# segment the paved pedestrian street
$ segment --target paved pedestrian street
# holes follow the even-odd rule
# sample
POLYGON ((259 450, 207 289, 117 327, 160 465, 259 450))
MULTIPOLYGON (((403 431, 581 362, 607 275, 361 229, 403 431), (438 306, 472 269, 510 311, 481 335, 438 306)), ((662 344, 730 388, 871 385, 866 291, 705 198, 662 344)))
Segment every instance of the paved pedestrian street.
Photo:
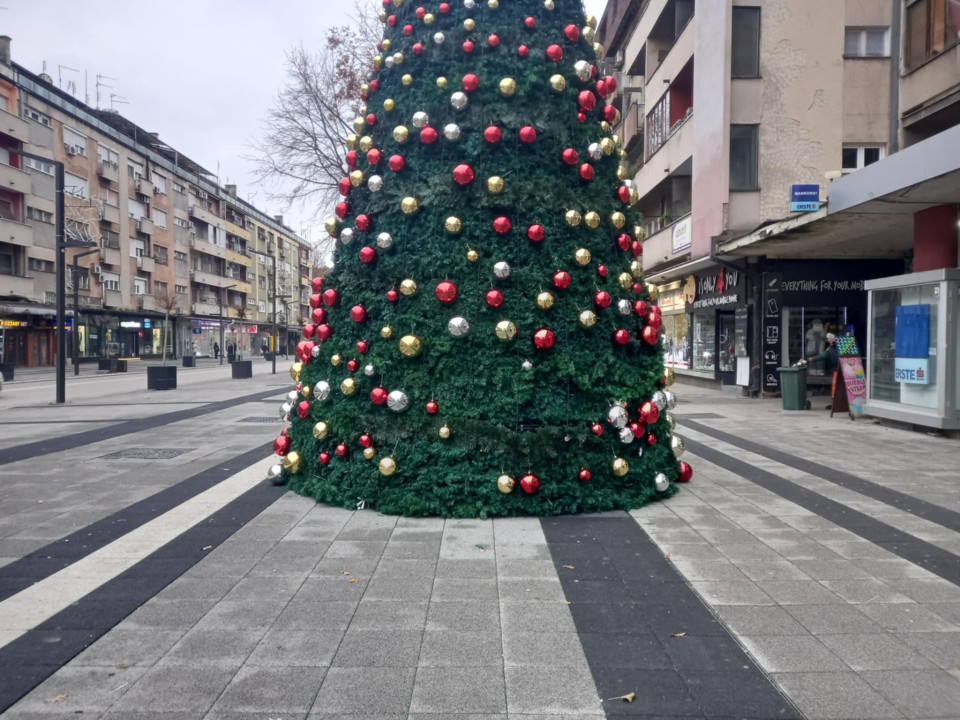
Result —
POLYGON ((256 362, 254 380, 231 380, 228 366, 181 371, 179 390, 148 394, 143 375, 71 378, 67 406, 51 406, 52 383, 40 376, 4 384, 0 399, 0 711, 11 720, 64 717, 128 720, 441 720, 528 720, 604 718, 960 718, 960 502, 957 441, 818 412, 783 412, 778 400, 750 400, 678 384, 678 430, 696 475, 671 499, 628 513, 483 520, 410 519, 320 505, 264 481, 288 378, 256 362))

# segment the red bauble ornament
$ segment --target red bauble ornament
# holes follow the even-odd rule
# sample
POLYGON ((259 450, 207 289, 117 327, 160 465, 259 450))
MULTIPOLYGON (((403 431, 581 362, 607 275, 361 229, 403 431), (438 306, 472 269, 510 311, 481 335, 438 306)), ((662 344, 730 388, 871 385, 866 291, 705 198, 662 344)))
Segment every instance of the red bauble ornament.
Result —
POLYGON ((631 237, 625 233, 620 233, 617 238, 617 244, 620 249, 625 251, 629 250, 632 242, 631 237))
POLYGON ((561 270, 556 272, 553 276, 552 281, 554 286, 559 289, 565 289, 569 287, 571 282, 571 277, 569 273, 561 270))
POLYGON ((495 34, 490 34, 487 39, 487 42, 490 47, 497 47, 500 41, 499 36, 495 34))
POLYGON ((642 404, 639 410, 639 417, 645 424, 649 425, 655 423, 659 419, 660 413, 659 409, 655 403, 648 401, 642 404))
POLYGON ((363 433, 358 440, 360 446, 364 448, 368 448, 372 446, 373 441, 371 435, 367 433, 363 433))
POLYGON ((630 340, 630 335, 628 331, 624 329, 617 329, 614 333, 613 338, 614 342, 620 345, 626 345, 630 340))
POLYGON ((370 394, 370 399, 373 404, 378 405, 382 405, 387 402, 388 394, 387 390, 382 387, 375 387, 370 394))
POLYGON ((346 364, 348 371, 352 373, 358 369, 359 365, 357 359, 350 359, 346 364))
POLYGON ((465 53, 472 53, 475 48, 475 44, 471 40, 467 40, 463 42, 462 47, 465 53))
POLYGON ((399 293, 395 289, 391 289, 386 292, 386 298, 391 302, 396 302, 399 297, 399 293))
POLYGON ((521 487, 527 494, 534 494, 539 489, 540 483, 538 476, 532 473, 526 473, 521 477, 520 482, 521 487))
POLYGON ((438 8, 440 14, 445 14, 449 13, 450 9, 450 5, 446 2, 441 2, 438 8))
POLYGON ((372 166, 379 164, 382 158, 382 152, 376 148, 372 148, 367 154, 366 156, 368 164, 372 166))
POLYGON ((652 311, 647 314, 647 321, 648 325, 652 327, 658 331, 662 323, 659 313, 652 311))
POLYGON ((308 339, 312 338, 317 327, 313 324, 306 324, 303 329, 303 336, 308 339))
POLYGON ((679 482, 688 482, 692 479, 693 473, 692 467, 686 461, 680 461, 679 466, 679 472, 677 480, 679 482))
POLYGON ((595 306, 600 309, 604 309, 610 306, 612 299, 611 295, 607 292, 602 290, 595 293, 593 300, 595 306))
POLYGON ((654 328, 650 326, 643 327, 642 336, 644 341, 651 345, 656 345, 659 339, 659 335, 658 331, 654 328))
POLYGON ((528 46, 524 45, 520 45, 517 50, 518 56, 522 58, 526 58, 529 54, 529 50, 528 46))
POLYGON ((443 281, 438 283, 435 289, 435 295, 440 302, 448 304, 454 302, 456 299, 459 292, 455 283, 448 281, 443 281))
POLYGON ((618 84, 616 78, 613 76, 607 76, 603 79, 606 85, 609 93, 612 93, 616 91, 618 84))
POLYGON ((413 53, 418 56, 422 54, 423 48, 423 44, 417 41, 412 47, 413 53))
POLYGON ((563 162, 569 165, 576 165, 579 159, 579 155, 575 149, 568 147, 562 151, 561 155, 563 162))
POLYGON ((502 132, 500 128, 494 125, 492 125, 485 128, 484 133, 484 138, 487 142, 492 144, 497 143, 502 139, 502 132))
POLYGON ((439 406, 437 402, 433 400, 426 402, 425 411, 430 415, 435 415, 439 410, 439 406))
POLYGON ((526 27, 531 29, 536 27, 536 19, 532 16, 528 16, 524 19, 524 23, 526 27))
POLYGON ((322 297, 323 304, 329 307, 333 307, 338 303, 339 299, 339 292, 335 289, 330 288, 323 292, 322 297))
POLYGON ((326 309, 318 307, 312 311, 311 316, 312 321, 316 325, 324 322, 326 318, 326 309))
POLYGON ((314 293, 319 293, 322 287, 323 277, 315 277, 311 279, 311 288, 314 293))
POLYGON ((318 456, 318 460, 320 464, 324 465, 328 464, 331 458, 330 454, 327 452, 321 452, 318 456))
POLYGON ((351 150, 346 153, 345 160, 347 165, 349 169, 353 170, 356 166, 356 159, 357 155, 356 151, 351 150))
POLYGON ((405 36, 407 36, 411 35, 413 30, 413 26, 409 24, 407 24, 403 27, 402 31, 405 36))
POLYGON ((453 173, 453 178, 456 183, 462 186, 465 186, 471 183, 475 178, 475 174, 473 168, 468 164, 462 163, 455 166, 453 173))
POLYGON ((582 163, 579 167, 579 174, 581 178, 585 180, 591 180, 594 174, 594 169, 592 165, 588 163, 582 163))
POLYGON ((369 216, 365 214, 359 214, 356 219, 356 228, 361 231, 366 231, 371 227, 371 222, 369 216))
POLYGON ((605 98, 608 92, 605 83, 602 79, 597 81, 595 85, 595 92, 601 99, 605 98))
POLYGON ((631 244, 631 251, 634 257, 638 257, 642 256, 643 251, 641 242, 635 240, 631 244))
POLYGON ((499 307, 503 303, 504 299, 503 293, 497 289, 490 289, 485 295, 485 300, 488 306, 495 308, 499 307))
POLYGON ((644 315, 648 313, 648 307, 647 303, 641 300, 636 300, 633 304, 634 313, 637 315, 642 317, 644 315))
POLYGON ((333 333, 333 330, 331 325, 324 323, 317 326, 315 333, 316 339, 322 342, 325 341, 331 337, 333 333))
POLYGON ((347 455, 348 451, 348 447, 345 444, 341 443, 335 447, 335 452, 339 457, 343 457, 347 455))
POLYGON ((338 189, 340 194, 344 196, 348 195, 352 186, 351 182, 349 178, 342 178, 338 184, 338 189))
POLYGON ((397 19, 395 15, 390 15, 387 20, 387 23, 389 27, 395 27, 396 25, 397 19))
POLYGON ((476 74, 470 73, 463 76, 462 81, 462 87, 464 91, 469 92, 475 91, 479 85, 479 78, 476 74))
POLYGON ((634 421, 629 424, 628 426, 633 433, 635 438, 637 439, 641 438, 645 431, 645 430, 642 424, 634 421))
POLYGON ((545 236, 545 228, 539 224, 531 224, 528 228, 526 233, 529 240, 533 242, 539 242, 543 240, 545 236))
POLYGON ((520 140, 524 143, 533 143, 537 137, 537 132, 532 126, 526 125, 521 128, 518 133, 520 140))
POLYGON ((608 269, 605 265, 601 264, 596 267, 597 273, 600 277, 606 277, 608 273, 608 269))
POLYGON ((589 469, 581 467, 578 473, 578 477, 579 481, 583 482, 587 482, 591 479, 592 475, 589 469))
POLYGON ((647 443, 650 445, 656 445, 657 443, 657 439, 654 433, 649 433, 646 438, 647 443))
POLYGON ((512 226, 510 220, 504 216, 499 216, 493 222, 493 228, 497 233, 502 235, 508 233, 512 226))
POLYGON ((377 120, 377 116, 373 113, 369 113, 365 119, 368 126, 372 127, 376 125, 377 120))
POLYGON ((370 93, 372 94, 378 91, 379 87, 379 82, 376 78, 369 83, 370 87, 370 93))
POLYGON ((619 200, 625 204, 629 203, 630 197, 630 191, 628 187, 621 185, 617 190, 616 194, 619 200))
POLYGON ((388 162, 388 166, 391 171, 398 172, 402 170, 405 166, 405 158, 397 153, 389 158, 388 162))
POLYGON ((361 261, 365 263, 369 263, 373 262, 376 257, 376 252, 374 248, 370 246, 365 246, 360 249, 359 253, 359 257, 361 261))
POLYGON ((578 112, 577 116, 578 120, 580 123, 584 123, 586 120, 586 114, 582 110, 578 112))
POLYGON ((560 45, 556 44, 550 44, 546 49, 546 57, 551 60, 555 62, 560 62, 563 58, 563 50, 560 45))
POLYGON ((546 328, 541 328, 534 333, 533 339, 533 343, 536 348, 540 350, 546 350, 551 348, 555 342, 555 334, 550 330, 546 328))
POLYGON ((308 401, 304 400, 299 403, 297 407, 297 412, 300 418, 304 419, 309 415, 310 405, 308 401))
POLYGON ((319 294, 314 294, 310 296, 308 301, 310 306, 313 308, 318 308, 323 301, 323 297, 319 294))
POLYGON ((422 20, 425 16, 427 11, 423 6, 418 6, 415 11, 416 18, 422 20))
POLYGON ((285 456, 290 450, 291 441, 289 437, 281 435, 274 442, 273 447, 274 453, 280 456, 285 456))
POLYGON ((361 354, 365 354, 369 349, 369 345, 366 341, 362 340, 357 342, 355 346, 357 350, 357 352, 361 354))
POLYGON ((605 120, 609 123, 613 123, 616 119, 617 109, 612 105, 605 105, 602 112, 604 120, 605 120))
POLYGON ((643 285, 639 282, 634 282, 631 287, 635 294, 641 294, 643 291, 643 285))
POLYGON ((586 111, 592 111, 596 105, 596 98, 593 92, 589 90, 581 90, 578 95, 578 102, 581 108, 586 111))
POLYGON ((593 423, 591 426, 591 432, 598 437, 603 435, 604 429, 602 423, 593 423))
POLYGON ((427 144, 433 144, 438 138, 438 132, 432 126, 424 126, 420 132, 420 138, 422 143, 427 144))
POLYGON ((579 38, 580 33, 578 27, 574 24, 570 24, 564 27, 564 34, 567 40, 571 42, 576 42, 579 38))

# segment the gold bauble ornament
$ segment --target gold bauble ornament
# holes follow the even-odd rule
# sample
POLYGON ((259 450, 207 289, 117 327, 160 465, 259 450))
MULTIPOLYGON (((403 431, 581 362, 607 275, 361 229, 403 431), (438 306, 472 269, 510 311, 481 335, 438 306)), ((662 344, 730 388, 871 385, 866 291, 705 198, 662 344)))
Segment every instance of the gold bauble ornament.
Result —
POLYGON ((388 39, 384 39, 381 44, 381 47, 383 51, 389 51, 392 45, 392 42, 388 39))
POLYGON ((380 11, 378 15, 379 20, 382 22, 386 22, 388 18, 388 14, 384 11, 380 11))
POLYGON ((373 147, 373 140, 369 135, 361 137, 358 145, 361 152, 366 153, 373 147))
POLYGON ((632 274, 625 272, 619 274, 617 280, 620 287, 624 289, 628 289, 632 286, 633 280, 632 274))
POLYGON ((328 218, 324 224, 324 228, 327 233, 331 235, 335 233, 337 229, 337 218, 328 218))
POLYGON ((299 473, 301 466, 301 455, 296 451, 291 451, 283 459, 283 465, 284 469, 293 474, 299 473))
POLYGON ((339 354, 335 354, 330 357, 330 362, 332 366, 338 366, 342 361, 342 356, 339 354))
POLYGON ((435 18, 434 14, 430 13, 426 13, 423 19, 424 25, 430 25, 434 22, 435 18))
POLYGON ((419 208, 418 200, 414 197, 407 196, 401 202, 401 208, 404 214, 410 215, 416 213, 419 208))
POLYGON ((589 328, 594 326, 596 322, 596 314, 591 310, 585 310, 579 313, 578 320, 582 327, 589 328))
POLYGON ((344 395, 351 395, 355 393, 356 389, 356 381, 352 378, 346 378, 341 382, 340 389, 344 395))
POLYGON ((379 461, 378 468, 380 473, 385 476, 390 476, 396 471, 397 467, 395 459, 389 456, 383 458, 379 461))
POLYGON ((301 372, 303 368, 303 363, 297 362, 292 364, 289 370, 290 377, 295 381, 299 381, 301 372))
POLYGON ((605 155, 611 155, 615 149, 615 145, 612 139, 608 137, 601 138, 600 145, 601 149, 605 155))
POLYGON ((646 236, 646 232, 644 228, 639 225, 635 225, 633 230, 634 238, 637 240, 642 242, 646 236))
POLYGON ((659 297, 660 293, 659 288, 655 285, 651 283, 646 283, 645 288, 650 296, 651 300, 655 302, 659 297))
POLYGON ((454 216, 450 216, 445 219, 444 224, 445 230, 451 233, 458 233, 462 228, 462 223, 459 217, 454 216))
POLYGON ((503 341, 508 341, 513 339, 516 335, 517 329, 514 323, 508 320, 504 320, 497 323, 495 330, 496 336, 503 341))
POLYGON ((626 151, 621 148, 622 149, 618 149, 618 159, 622 162, 626 161, 628 156, 626 152, 626 151))
POLYGON ((555 74, 550 77, 549 81, 551 88, 555 91, 560 92, 566 89, 566 80, 564 76, 560 74, 555 74))
POLYGON ((368 113, 368 106, 365 102, 360 108, 360 112, 363 117, 365 117, 368 113))
POLYGON ((586 25, 592 29, 596 30, 598 26, 598 22, 597 18, 593 15, 588 14, 585 19, 586 25))
POLYGON ((590 229, 594 229, 598 227, 600 223, 600 215, 595 211, 588 211, 584 216, 584 221, 590 229))
POLYGON ((406 142, 409 136, 409 129, 405 126, 401 125, 394 128, 393 137, 396 142, 401 143, 406 142))
POLYGON ((329 428, 327 422, 320 422, 316 423, 313 429, 313 436, 319 440, 325 438, 329 432, 329 428))
POLYGON ((468 248, 466 255, 468 261, 472 262, 476 262, 479 258, 479 253, 475 250, 468 248))
POLYGON ((402 355, 406 357, 415 357, 421 352, 422 348, 421 340, 416 335, 405 335, 400 340, 398 344, 399 349, 402 355))
POLYGON ((675 380, 675 374, 673 368, 664 368, 663 381, 665 387, 670 387, 674 384, 675 380))
POLYGON ((356 117, 353 122, 353 127, 356 133, 360 133, 364 128, 366 123, 363 117, 356 117))
POLYGON ((621 229, 625 225, 626 221, 626 216, 621 212, 617 211, 612 213, 610 218, 611 222, 616 229, 621 229))
POLYGON ((307 398, 310 396, 312 388, 308 385, 303 385, 301 389, 301 396, 307 398))
POLYGON ((353 187, 358 187, 363 184, 364 176, 363 172, 360 170, 355 170, 350 173, 350 182, 353 187))
POLYGON ((603 58, 604 54, 604 49, 603 45, 597 42, 594 42, 593 45, 594 50, 596 59, 599 60, 603 58))
POLYGON ((503 474, 497 478, 497 485, 498 489, 501 493, 508 494, 512 492, 515 485, 515 481, 510 475, 503 474))
POLYGON ((413 296, 417 292, 418 288, 417 283, 412 279, 406 279, 401 282, 400 287, 400 292, 405 296, 413 296))
POLYGON ((368 447, 363 450, 363 455, 365 459, 370 460, 375 457, 376 451, 374 447, 368 447))
POLYGON ((601 122, 601 130, 606 133, 609 133, 612 129, 609 123, 605 120, 601 122))
POLYGON ((476 25, 475 21, 471 18, 464 19, 463 28, 468 31, 472 31, 475 29, 476 25))
POLYGON ((565 214, 565 220, 568 225, 575 227, 579 225, 582 219, 581 215, 578 211, 574 210, 568 210, 565 214))
POLYGON ((502 95, 511 96, 515 93, 517 84, 515 79, 507 77, 502 79, 499 84, 499 89, 502 95))
POLYGON ((675 457, 680 458, 684 454, 685 450, 685 445, 683 439, 679 436, 673 435, 670 442, 671 448, 675 457))
POLYGON ((346 142, 348 150, 355 150, 358 139, 359 139, 357 134, 351 134, 347 136, 346 142))
POLYGON ((611 468, 614 475, 621 477, 625 475, 629 470, 629 465, 626 459, 620 458, 615 458, 611 464, 611 468))
POLYGON ((666 422, 669 429, 672 433, 676 427, 676 422, 674 417, 671 413, 666 413, 666 422))
POLYGON ((634 277, 638 277, 642 276, 643 272, 643 266, 641 261, 637 259, 630 262, 630 271, 634 277))
POLYGON ((373 61, 374 69, 378 71, 381 69, 382 61, 382 57, 378 55, 374 57, 373 61))
POLYGON ((393 335, 393 330, 391 326, 387 325, 381 328, 380 332, 380 336, 385 339, 390 339, 393 335))
POLYGON ((595 30, 589 26, 585 26, 581 31, 581 35, 588 43, 592 43, 595 39, 595 30))
POLYGON ((617 148, 621 148, 623 140, 620 135, 614 135, 613 138, 614 143, 617 148))
POLYGON ((393 0, 393 2, 394 6, 398 8, 403 4, 404 0, 393 0))
POLYGON ((589 250, 585 248, 581 248, 576 251, 574 256, 575 262, 579 265, 584 266, 590 263, 591 259, 591 254, 589 250))
POLYGON ((545 0, 544 3, 545 10, 552 11, 555 9, 555 5, 554 0, 545 0))
POLYGON ((499 8, 499 0, 488 0, 488 7, 493 10, 495 10, 499 8))
POLYGON ((536 300, 538 306, 543 309, 548 309, 552 307, 554 303, 554 296, 549 292, 545 291, 538 294, 536 300))
POLYGON ((438 429, 438 434, 441 439, 448 439, 451 434, 451 430, 447 425, 443 425, 438 429))
POLYGON ((446 87, 447 83, 447 78, 442 76, 437 78, 436 83, 437 87, 442 89, 446 87))
POLYGON ((491 176, 487 181, 487 189, 492 194, 498 194, 502 192, 504 188, 504 182, 502 177, 498 176, 491 176))
POLYGON ((393 59, 395 64, 398 65, 402 64, 404 57, 402 53, 398 52, 393 55, 393 59))
POLYGON ((626 179, 627 175, 627 171, 625 166, 622 164, 618 166, 617 174, 617 178, 622 181, 622 180, 626 179))
POLYGON ((384 110, 388 112, 393 110, 395 107, 395 101, 389 97, 388 99, 384 100, 383 105, 384 110))
POLYGON ((403 86, 410 86, 413 81, 413 77, 410 73, 402 75, 401 82, 403 86))

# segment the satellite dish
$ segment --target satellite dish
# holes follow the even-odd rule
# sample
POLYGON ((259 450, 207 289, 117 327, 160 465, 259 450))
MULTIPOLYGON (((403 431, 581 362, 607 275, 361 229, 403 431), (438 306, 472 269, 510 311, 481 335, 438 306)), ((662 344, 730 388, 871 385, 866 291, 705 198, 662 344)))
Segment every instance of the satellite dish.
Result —
POLYGON ((46 73, 42 73, 39 75, 39 79, 48 84, 52 84, 52 77, 46 73))

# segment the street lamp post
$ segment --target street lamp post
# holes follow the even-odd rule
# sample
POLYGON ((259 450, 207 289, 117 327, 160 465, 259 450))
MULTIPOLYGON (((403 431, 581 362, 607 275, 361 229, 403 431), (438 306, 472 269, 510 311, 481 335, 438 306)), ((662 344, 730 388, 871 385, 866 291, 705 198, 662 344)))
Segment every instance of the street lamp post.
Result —
POLYGON ((78 258, 99 252, 99 247, 74 255, 72 262, 72 275, 74 291, 73 294, 73 306, 74 310, 73 327, 73 367, 75 376, 79 375, 79 297, 79 271, 78 258))
POLYGON ((233 284, 220 289, 219 298, 219 331, 220 343, 219 364, 223 366, 223 358, 225 353, 224 338, 223 307, 223 297, 226 291, 237 286, 236 284, 233 284))
POLYGON ((276 258, 269 254, 254 250, 248 248, 247 252, 253 254, 271 259, 270 282, 271 292, 268 296, 268 300, 272 299, 273 304, 272 311, 272 336, 273 340, 272 365, 272 374, 276 374, 276 356, 279 344, 277 332, 277 299, 285 299, 290 296, 281 296, 277 294, 276 279, 276 258))

